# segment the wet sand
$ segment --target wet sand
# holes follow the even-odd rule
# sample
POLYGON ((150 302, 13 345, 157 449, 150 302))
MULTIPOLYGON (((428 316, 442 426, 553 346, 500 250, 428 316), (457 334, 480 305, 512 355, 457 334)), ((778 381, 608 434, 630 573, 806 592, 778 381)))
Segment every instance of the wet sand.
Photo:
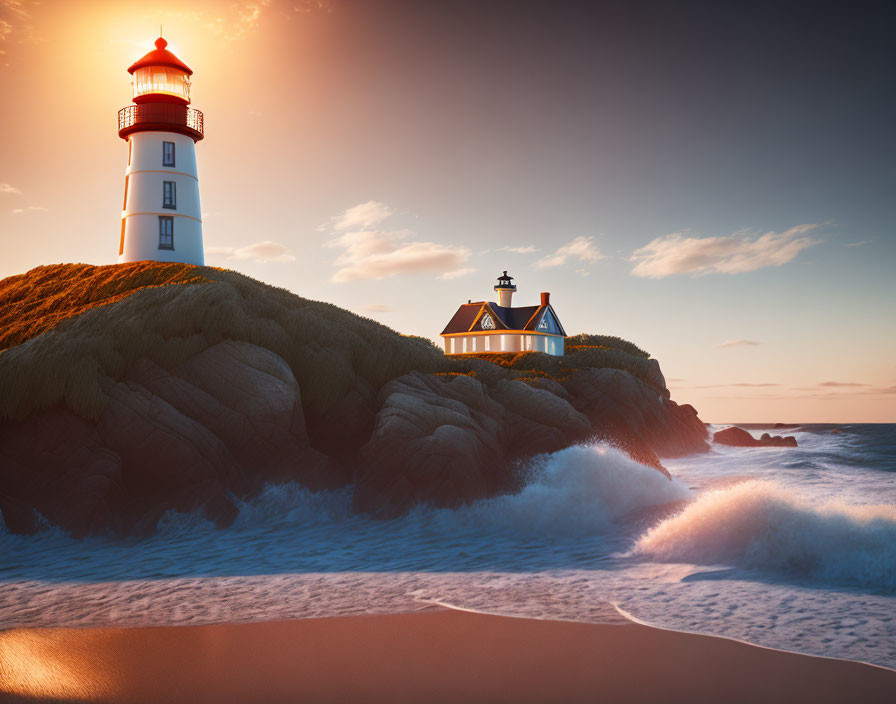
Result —
POLYGON ((115 629, 41 629, 0 631, 0 701, 175 702, 391 702, 713 702, 896 702, 896 672, 861 664, 785 653, 712 637, 671 632, 636 624, 606 625, 531 620, 440 610, 409 614, 187 627, 115 629))

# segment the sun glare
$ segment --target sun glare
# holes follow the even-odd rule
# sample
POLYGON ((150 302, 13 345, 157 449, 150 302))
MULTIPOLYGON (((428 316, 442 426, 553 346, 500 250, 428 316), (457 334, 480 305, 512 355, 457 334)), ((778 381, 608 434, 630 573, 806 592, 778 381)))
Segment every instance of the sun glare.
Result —
POLYGON ((107 673, 80 653, 79 643, 83 646, 77 632, 42 630, 11 630, 0 633, 0 693, 22 696, 64 698, 68 700, 85 701, 108 695, 113 691, 112 683, 107 673))

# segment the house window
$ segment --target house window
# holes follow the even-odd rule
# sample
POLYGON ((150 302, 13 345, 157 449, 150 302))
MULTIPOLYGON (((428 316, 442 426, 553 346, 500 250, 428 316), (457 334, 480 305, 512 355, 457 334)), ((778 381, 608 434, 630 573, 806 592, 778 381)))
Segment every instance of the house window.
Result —
POLYGON ((174 218, 171 216, 159 216, 159 242, 158 249, 163 250, 174 250, 173 237, 173 224, 174 218))
POLYGON ((175 167, 175 143, 165 141, 167 142, 163 142, 163 166, 170 167, 175 167))
POLYGON ((163 208, 170 209, 176 209, 176 183, 172 181, 163 181, 163 208))

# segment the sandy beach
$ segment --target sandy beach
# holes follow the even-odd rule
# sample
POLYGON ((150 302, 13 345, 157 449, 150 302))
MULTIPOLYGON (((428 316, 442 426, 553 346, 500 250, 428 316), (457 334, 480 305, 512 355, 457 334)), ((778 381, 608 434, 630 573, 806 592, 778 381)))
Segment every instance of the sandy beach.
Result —
POLYGON ((605 625, 519 619, 445 610, 409 614, 168 628, 11 630, 0 633, 0 694, 2 701, 141 702, 581 702, 598 700, 617 702, 891 702, 896 700, 896 672, 857 663, 780 652, 717 638, 671 632, 635 624, 605 625))

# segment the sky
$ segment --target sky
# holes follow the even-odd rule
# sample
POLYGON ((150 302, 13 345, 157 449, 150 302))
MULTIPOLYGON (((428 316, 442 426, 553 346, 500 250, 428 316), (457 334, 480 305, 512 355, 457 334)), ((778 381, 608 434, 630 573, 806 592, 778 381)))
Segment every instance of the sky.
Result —
POLYGON ((117 135, 117 110, 131 103, 128 66, 152 48, 161 26, 172 51, 193 69, 192 105, 205 113, 206 137, 197 147, 207 264, 233 269, 309 298, 329 301, 402 331, 439 340, 439 333, 461 302, 494 299, 495 278, 505 269, 516 278, 515 305, 534 305, 545 290, 567 331, 614 335, 633 341, 659 360, 675 400, 694 405, 709 422, 896 422, 896 233, 894 227, 896 196, 896 11, 853 3, 485 2, 286 1, 0 0, 0 278, 57 262, 116 263, 127 147, 117 135))

